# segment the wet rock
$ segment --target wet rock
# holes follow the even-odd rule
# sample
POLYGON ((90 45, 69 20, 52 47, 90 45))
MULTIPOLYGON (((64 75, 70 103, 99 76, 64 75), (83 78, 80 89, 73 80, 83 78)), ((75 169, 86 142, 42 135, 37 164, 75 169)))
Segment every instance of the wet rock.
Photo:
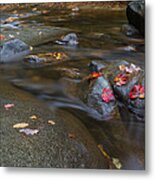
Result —
POLYGON ((5 63, 17 61, 21 60, 25 56, 30 53, 30 48, 27 44, 22 41, 18 39, 14 39, 9 41, 4 43, 4 44, 0 46, 0 63, 5 63))
POLYGON ((0 84, 4 85, 0 87, 0 95, 1 99, 0 103, 1 109, 0 107, 1 137, 1 155, 0 162, 1 166, 18 167, 42 167, 65 168, 109 168, 106 161, 97 148, 97 146, 93 139, 83 124, 76 118, 72 115, 62 110, 47 109, 45 105, 38 101, 31 95, 15 88, 8 83, 4 80, 0 79, 0 84), (29 128, 35 129, 39 130, 37 134, 30 136, 25 135, 18 130, 13 128, 13 124, 19 123, 23 120, 29 124, 29 128), (15 106, 7 111, 2 107, 9 102, 13 103, 15 106), (36 121, 33 121, 29 118, 34 114, 38 117, 36 121), (48 120, 53 120, 56 124, 52 126, 48 124, 48 120), (70 136, 71 133, 75 136, 70 136))
POLYGON ((75 46, 79 43, 78 40, 78 38, 76 34, 74 33, 70 33, 68 34, 61 39, 62 40, 58 40, 55 42, 61 45, 64 45, 75 46))
POLYGON ((127 67, 131 66, 130 65, 128 62, 124 61, 121 62, 116 64, 116 66, 111 65, 113 66, 111 68, 111 72, 108 76, 110 80, 110 82, 113 88, 115 94, 118 100, 123 102, 128 108, 130 110, 134 113, 135 113, 140 116, 144 116, 145 112, 145 102, 144 98, 140 99, 138 98, 134 99, 130 99, 130 93, 133 87, 136 85, 142 84, 144 87, 144 74, 143 70, 139 70, 139 71, 128 74, 130 75, 127 81, 120 85, 114 82, 114 78, 115 80, 117 76, 118 78, 118 75, 122 74, 122 73, 118 67, 123 64, 124 65, 127 67))
POLYGON ((132 25, 128 24, 124 24, 123 26, 122 24, 121 32, 123 33, 127 36, 131 37, 135 37, 139 36, 139 31, 132 25))
POLYGON ((127 12, 127 16, 129 23, 130 24, 136 27, 139 31, 142 36, 146 35, 145 34, 145 4, 144 0, 140 1, 138 1, 130 2, 127 7, 126 14, 127 12))
MULTIPOLYGON (((53 27, 47 26, 34 27, 35 26, 31 27, 25 27, 21 29, 14 29, 14 31, 11 30, 3 31, 4 36, 5 36, 7 41, 11 40, 10 35, 15 37, 16 38, 21 40, 31 46, 35 46, 39 45, 53 41, 54 41, 60 37, 61 36, 65 34, 70 30, 66 28, 53 27)), ((0 42, 3 43, 3 42, 4 41, 0 42)))
POLYGON ((29 63, 32 64, 41 64, 56 63, 60 63, 60 62, 68 60, 69 58, 65 53, 61 52, 53 52, 49 53, 45 53, 36 55, 30 55, 24 58, 24 61, 29 63))
MULTIPOLYGON (((90 80, 89 89, 89 90, 86 100, 87 98, 87 103, 88 105, 97 116, 101 120, 107 120, 113 118, 111 117, 115 117, 115 118, 119 116, 119 114, 117 106, 116 100, 113 94, 113 91, 110 84, 106 78, 105 78, 104 75, 101 76, 94 79, 90 80), (106 90, 110 91, 111 94, 110 94, 112 98, 110 99, 106 102, 106 100, 103 100, 102 95, 102 94, 105 89, 106 92, 106 90)), ((91 62, 90 66, 91 72, 94 71, 92 72, 96 71, 103 69, 101 68, 105 66, 102 64, 92 64, 91 62)), ((108 96, 107 98, 109 98, 108 96)))

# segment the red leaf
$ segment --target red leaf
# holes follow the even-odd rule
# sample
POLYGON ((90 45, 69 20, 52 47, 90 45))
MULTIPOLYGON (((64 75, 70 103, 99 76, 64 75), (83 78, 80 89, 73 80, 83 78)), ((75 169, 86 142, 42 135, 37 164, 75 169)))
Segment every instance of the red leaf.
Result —
POLYGON ((135 85, 131 90, 129 93, 129 95, 130 99, 134 99, 138 98, 142 99, 145 98, 145 90, 144 86, 140 85, 135 85))
POLYGON ((115 99, 113 93, 111 89, 105 88, 104 88, 102 92, 102 99, 103 101, 108 103, 109 102, 114 100, 115 99))
POLYGON ((117 86, 121 86, 126 84, 128 81, 128 75, 126 74, 121 74, 123 73, 119 74, 114 78, 114 82, 115 82, 117 86))

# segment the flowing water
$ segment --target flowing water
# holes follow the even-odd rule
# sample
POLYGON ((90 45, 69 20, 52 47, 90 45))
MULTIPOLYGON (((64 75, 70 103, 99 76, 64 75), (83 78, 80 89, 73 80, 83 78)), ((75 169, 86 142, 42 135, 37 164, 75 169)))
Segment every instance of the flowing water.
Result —
POLYGON ((48 107, 54 109, 61 108, 72 113, 75 116, 84 123, 98 144, 103 144, 105 149, 111 156, 119 158, 123 164, 124 168, 133 167, 133 169, 139 168, 144 169, 144 157, 145 123, 138 121, 137 117, 127 111, 124 107, 120 105, 121 121, 100 122, 93 112, 91 112, 84 102, 83 99, 84 93, 87 92, 87 86, 83 86, 81 83, 81 78, 88 75, 88 64, 93 60, 102 60, 105 64, 117 62, 119 60, 126 60, 135 63, 144 69, 144 49, 142 47, 144 43, 142 39, 136 39, 125 36, 121 31, 122 24, 127 24, 127 20, 125 11, 112 11, 108 10, 84 11, 73 12, 66 10, 60 12, 54 11, 44 15, 39 15, 33 16, 19 20, 20 23, 25 27, 36 26, 34 27, 45 26, 64 27, 69 28, 79 36, 79 45, 76 47, 69 47, 58 45, 53 42, 51 42, 35 47, 31 54, 39 54, 47 52, 64 52, 69 57, 69 61, 65 61, 60 63, 44 65, 40 66, 32 65, 22 62, 11 64, 3 64, 0 68, 1 75, 11 81, 15 86, 31 93, 39 100, 46 102, 48 107), (130 46, 136 48, 136 50, 130 50, 130 46))

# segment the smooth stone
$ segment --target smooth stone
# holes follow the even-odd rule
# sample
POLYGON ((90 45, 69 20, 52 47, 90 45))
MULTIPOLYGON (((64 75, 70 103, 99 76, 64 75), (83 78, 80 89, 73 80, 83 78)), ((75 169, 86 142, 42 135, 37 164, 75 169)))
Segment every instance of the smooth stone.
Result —
POLYGON ((9 41, 4 43, 4 44, 0 46, 0 63, 6 63, 11 62, 18 61, 24 58, 24 56, 28 55, 30 51, 30 47, 25 43, 22 41, 18 39, 14 39, 9 41))
POLYGON ((78 121, 79 120, 69 113, 63 110, 50 110, 43 104, 37 100, 31 95, 27 93, 17 89, 8 83, 4 80, 0 79, 0 84, 4 84, 0 88, 0 95, 1 99, 0 104, 0 117, 1 129, 0 133, 1 137, 1 155, 0 162, 1 166, 10 167, 41 167, 48 168, 46 167, 59 168, 84 168, 107 169, 108 167, 107 161, 104 158, 99 151, 96 143, 82 123, 78 121), (31 136, 27 136, 22 133, 20 133, 18 129, 14 129, 13 125, 20 122, 24 122, 29 123, 29 128, 35 129, 39 130, 38 134, 31 136), (10 110, 5 110, 4 105, 9 103, 13 103, 15 107, 8 109, 10 110), (37 120, 34 121, 29 117, 33 115, 37 115, 37 120), (48 124, 48 120, 52 120, 56 123, 53 126, 48 124))

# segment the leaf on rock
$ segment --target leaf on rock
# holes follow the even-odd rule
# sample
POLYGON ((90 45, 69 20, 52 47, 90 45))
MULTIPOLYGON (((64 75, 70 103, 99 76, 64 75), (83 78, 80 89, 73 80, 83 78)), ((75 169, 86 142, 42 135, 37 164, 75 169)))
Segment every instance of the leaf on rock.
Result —
POLYGON ((144 86, 143 86, 139 84, 140 85, 134 85, 134 86, 129 93, 130 100, 131 98, 133 100, 138 98, 143 99, 145 98, 145 90, 144 86))
POLYGON ((112 158, 112 162, 115 166, 117 169, 121 169, 122 165, 120 161, 118 161, 120 160, 116 158, 112 158))
POLYGON ((7 111, 8 110, 16 105, 12 104, 5 104, 4 107, 7 111))
POLYGON ((122 73, 118 74, 114 79, 114 81, 117 86, 121 86, 127 84, 127 83, 129 79, 129 75, 122 73))
POLYGON ((27 135, 33 135, 38 134, 39 130, 37 129, 23 128, 25 129, 21 129, 18 131, 27 135))
POLYGON ((115 100, 112 90, 108 88, 104 88, 102 92, 102 100, 107 103, 112 101, 115 100))
POLYGON ((53 125, 55 125, 55 122, 52 120, 48 120, 48 124, 53 125))
POLYGON ((92 78, 90 79, 95 79, 99 77, 103 76, 103 74, 99 72, 92 72, 90 77, 92 78))
POLYGON ((22 123, 18 123, 14 125, 13 124, 13 128, 18 128, 16 129, 25 128, 29 126, 29 124, 24 122, 22 123))
POLYGON ((140 71, 141 69, 141 68, 132 63, 131 62, 130 66, 125 66, 124 64, 120 65, 119 66, 119 70, 123 72, 125 72, 131 74, 135 72, 136 73, 140 71))

